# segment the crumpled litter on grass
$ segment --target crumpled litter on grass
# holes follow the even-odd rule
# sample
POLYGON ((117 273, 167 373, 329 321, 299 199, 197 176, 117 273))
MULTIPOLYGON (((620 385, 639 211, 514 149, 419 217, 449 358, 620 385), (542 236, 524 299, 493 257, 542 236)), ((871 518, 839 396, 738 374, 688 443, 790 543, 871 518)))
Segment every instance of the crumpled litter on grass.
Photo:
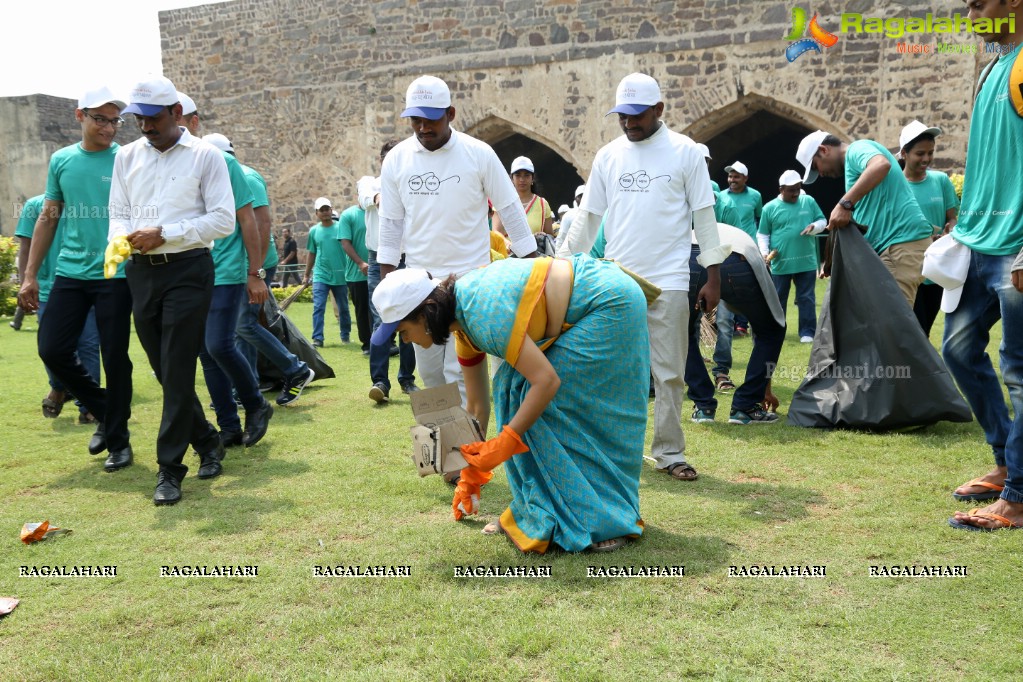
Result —
POLYGON ((48 520, 38 523, 25 523, 22 528, 20 536, 22 543, 29 544, 36 542, 58 535, 68 534, 72 532, 70 529, 63 529, 55 526, 51 527, 48 520))
POLYGON ((0 597, 0 616, 5 616, 9 614, 17 607, 20 602, 20 600, 10 597, 0 597))

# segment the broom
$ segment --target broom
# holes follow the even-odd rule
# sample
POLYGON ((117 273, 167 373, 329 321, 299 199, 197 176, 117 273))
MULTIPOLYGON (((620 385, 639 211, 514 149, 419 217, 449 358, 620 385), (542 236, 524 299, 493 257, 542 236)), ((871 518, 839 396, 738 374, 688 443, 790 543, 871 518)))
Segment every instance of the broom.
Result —
POLYGON ((291 294, 280 302, 279 309, 283 311, 296 299, 300 296, 303 291, 307 288, 309 282, 304 282, 291 294))

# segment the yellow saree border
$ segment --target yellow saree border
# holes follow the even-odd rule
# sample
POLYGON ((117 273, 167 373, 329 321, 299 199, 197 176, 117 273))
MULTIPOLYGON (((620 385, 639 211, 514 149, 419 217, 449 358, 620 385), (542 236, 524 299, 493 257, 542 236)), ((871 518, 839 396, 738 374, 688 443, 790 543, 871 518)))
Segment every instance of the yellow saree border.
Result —
POLYGON ((535 308, 544 290, 553 262, 553 258, 537 258, 533 264, 529 277, 524 287, 517 309, 514 323, 510 335, 504 358, 510 365, 515 366, 525 340, 530 319, 535 308))
POLYGON ((519 550, 523 552, 535 552, 543 555, 548 549, 550 542, 549 540, 539 540, 531 538, 524 533, 518 526, 515 521, 511 508, 509 507, 501 514, 499 522, 502 530, 504 531, 519 550))

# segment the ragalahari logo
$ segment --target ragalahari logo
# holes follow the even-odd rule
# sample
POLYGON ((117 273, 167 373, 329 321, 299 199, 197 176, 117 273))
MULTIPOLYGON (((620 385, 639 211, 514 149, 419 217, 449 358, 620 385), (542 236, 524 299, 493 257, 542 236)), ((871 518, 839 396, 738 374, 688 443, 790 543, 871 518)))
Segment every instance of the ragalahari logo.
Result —
POLYGON ((786 40, 794 41, 785 49, 785 56, 789 62, 793 62, 800 56, 810 50, 821 54, 823 48, 833 47, 838 41, 838 37, 826 31, 819 26, 817 13, 807 24, 808 13, 800 7, 794 7, 792 11, 792 28, 789 34, 785 36, 786 40), (804 32, 808 32, 810 37, 803 39, 804 32))

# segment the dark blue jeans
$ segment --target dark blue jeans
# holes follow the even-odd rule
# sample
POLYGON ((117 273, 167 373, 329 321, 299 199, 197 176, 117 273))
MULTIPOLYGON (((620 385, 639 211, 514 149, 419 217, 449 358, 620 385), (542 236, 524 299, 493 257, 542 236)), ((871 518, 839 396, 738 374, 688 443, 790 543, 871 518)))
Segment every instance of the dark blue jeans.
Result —
MULTIPOLYGON (((732 409, 748 411, 763 400, 770 374, 777 362, 785 335, 785 327, 775 320, 752 268, 741 255, 733 253, 720 265, 721 297, 736 312, 748 318, 752 328, 753 348, 748 364, 744 382, 735 391, 732 403, 732 409)), ((688 387, 687 396, 700 408, 706 410, 716 409, 715 388, 699 350, 699 315, 690 315, 689 330, 690 343, 684 378, 688 387)), ((706 270, 695 260, 700 252, 695 245, 692 250, 690 265, 689 305, 695 307, 698 293, 707 280, 706 270)))
POLYGON ((238 350, 236 343, 236 333, 240 307, 247 294, 245 284, 214 286, 209 311, 206 322, 204 342, 199 355, 206 383, 215 409, 218 426, 225 431, 241 431, 241 425, 236 404, 232 395, 233 386, 246 411, 254 411, 263 406, 264 400, 259 391, 256 377, 249 364, 238 350))
POLYGON ((281 341, 259 323, 259 313, 262 308, 261 304, 249 304, 243 296, 240 307, 237 325, 237 343, 239 350, 248 361, 254 375, 258 378, 257 357, 260 353, 280 370, 287 380, 307 373, 309 365, 288 350, 281 341))
POLYGON ((1013 503, 1023 503, 1023 342, 1023 293, 1018 292, 1011 284, 1011 266, 1016 256, 993 256, 972 252, 970 266, 959 306, 946 316, 942 352, 946 364, 984 431, 987 443, 991 446, 996 465, 1007 467, 1008 472, 1001 498, 1013 503), (999 351, 1002 380, 1008 392, 1014 415, 1009 417, 1002 389, 987 351, 991 328, 1000 318, 1002 322, 1002 339, 999 351))
POLYGON ((809 271, 805 272, 772 276, 782 307, 783 311, 787 311, 787 302, 791 283, 795 285, 795 302, 798 312, 798 332, 800 337, 807 336, 814 337, 816 329, 816 304, 815 299, 816 271, 809 271))
MULTIPOLYGON (((389 391, 391 385, 389 375, 390 345, 374 345, 370 344, 370 370, 372 383, 383 383, 389 391)), ((399 341, 399 369, 397 377, 400 386, 414 381, 414 372, 416 364, 414 350, 412 344, 399 341)), ((372 302, 373 293, 380 281, 380 268, 376 258, 376 251, 369 250, 367 279, 373 332, 382 323, 372 302)), ((397 269, 405 268, 403 256, 397 269)))

